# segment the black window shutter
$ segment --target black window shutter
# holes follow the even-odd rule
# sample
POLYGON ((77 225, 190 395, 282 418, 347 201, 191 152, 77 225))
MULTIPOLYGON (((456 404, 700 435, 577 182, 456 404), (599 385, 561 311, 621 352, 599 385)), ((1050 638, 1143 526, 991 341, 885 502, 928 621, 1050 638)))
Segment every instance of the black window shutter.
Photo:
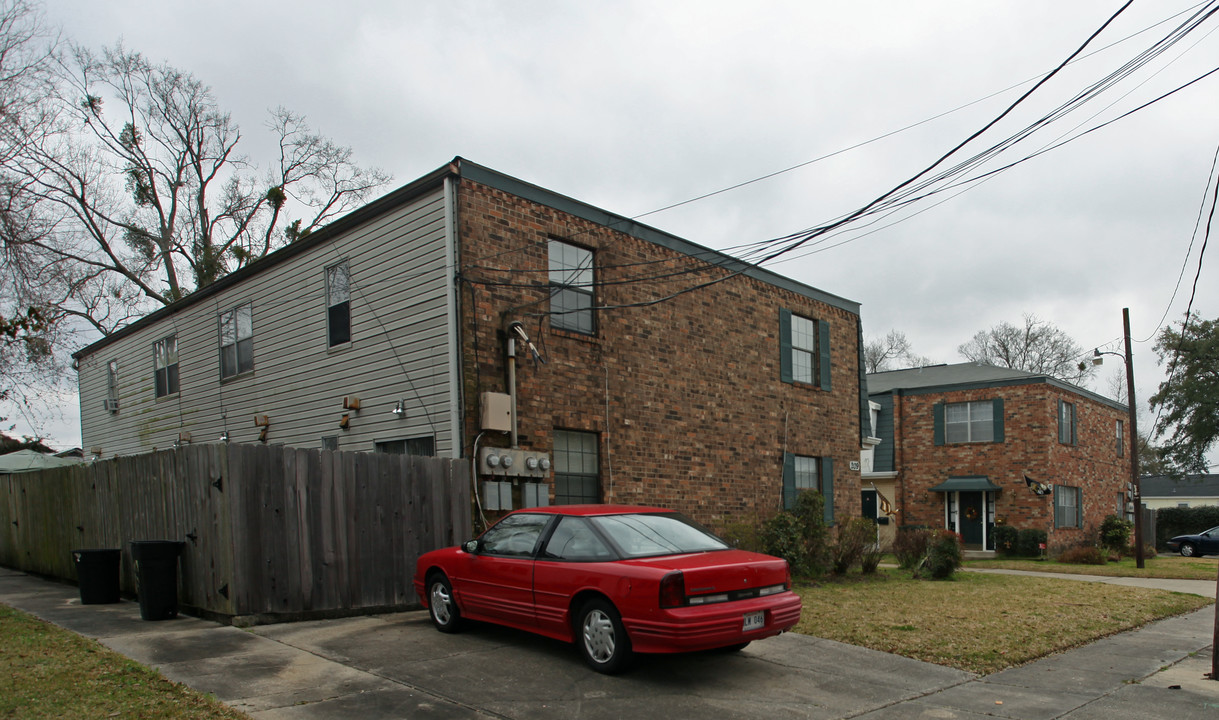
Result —
POLYGON ((1001 397, 993 399, 993 442, 1002 443, 1005 441, 1004 427, 1004 401, 1001 397))
POLYGON ((933 430, 934 444, 940 446, 945 444, 945 432, 944 428, 945 406, 943 402, 933 405, 933 417, 934 425, 933 430))
POLYGON ((819 338, 818 344, 820 373, 820 386, 822 390, 831 391, 831 373, 832 359, 830 337, 830 326, 828 322, 823 320, 818 322, 819 338))
POLYGON ((792 368, 791 348, 792 344, 791 319, 792 314, 790 310, 780 309, 779 321, 780 365, 781 382, 788 383, 794 383, 792 368))
POLYGON ((790 510, 794 508, 796 495, 794 472, 794 456, 790 453, 784 453, 783 460, 782 494, 783 502, 783 509, 790 510))
POLYGON ((822 490, 824 497, 824 521, 827 526, 832 526, 834 521, 833 459, 830 457, 823 457, 821 462, 822 490))

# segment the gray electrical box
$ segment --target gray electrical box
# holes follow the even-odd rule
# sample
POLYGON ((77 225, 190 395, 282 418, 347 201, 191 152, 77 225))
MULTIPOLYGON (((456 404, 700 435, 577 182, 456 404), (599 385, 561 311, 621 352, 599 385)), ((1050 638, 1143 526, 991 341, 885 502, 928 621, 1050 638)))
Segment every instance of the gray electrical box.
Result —
POLYGON ((545 483, 530 483, 529 482, 521 484, 522 492, 522 507, 544 507, 549 505, 549 485, 545 483))
POLYGON ((508 394, 489 392, 483 392, 480 398, 480 429, 503 432, 511 432, 511 398, 508 394))
POLYGON ((508 481, 486 481, 482 483, 483 491, 482 503, 485 510, 513 510, 512 483, 508 481))

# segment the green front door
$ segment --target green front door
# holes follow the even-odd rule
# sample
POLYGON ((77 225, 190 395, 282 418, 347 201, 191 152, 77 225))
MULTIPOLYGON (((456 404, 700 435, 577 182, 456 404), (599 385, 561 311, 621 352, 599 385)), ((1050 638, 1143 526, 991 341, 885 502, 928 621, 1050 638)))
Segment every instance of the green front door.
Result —
POLYGON ((978 550, 984 549, 985 536, 984 525, 986 518, 986 512, 985 493, 974 491, 966 492, 959 492, 960 511, 959 516, 959 522, 960 532, 966 548, 978 550))

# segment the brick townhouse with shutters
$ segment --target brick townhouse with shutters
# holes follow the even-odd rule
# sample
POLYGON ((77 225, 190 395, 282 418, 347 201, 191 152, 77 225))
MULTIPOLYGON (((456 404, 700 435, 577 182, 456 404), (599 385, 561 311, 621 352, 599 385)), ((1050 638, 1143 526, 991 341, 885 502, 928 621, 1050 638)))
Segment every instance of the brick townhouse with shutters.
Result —
POLYGON ((1051 553, 1091 540, 1106 515, 1127 513, 1125 492, 1131 471, 1126 406, 1060 380, 1043 375, 972 363, 964 363, 869 374, 867 381, 878 443, 873 450, 872 465, 863 476, 863 485, 889 491, 896 525, 951 529, 961 534, 968 550, 994 550, 993 533, 997 524, 1046 530, 1051 553))
POLYGON ((860 515, 859 454, 867 410, 860 352, 861 324, 858 304, 645 225, 459 158, 355 212, 78 352, 83 444, 95 456, 135 454, 184 442, 266 442, 327 450, 412 453, 472 459, 482 506, 492 510, 552 503, 637 503, 676 507, 713 526, 768 516, 806 487, 827 493, 827 519, 860 515))

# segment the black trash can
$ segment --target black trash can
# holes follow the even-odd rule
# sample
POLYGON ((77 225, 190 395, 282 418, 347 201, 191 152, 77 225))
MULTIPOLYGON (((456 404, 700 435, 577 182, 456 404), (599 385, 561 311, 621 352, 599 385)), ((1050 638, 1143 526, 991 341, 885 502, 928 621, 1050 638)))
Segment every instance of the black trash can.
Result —
POLYGON ((120 571, 121 549, 78 549, 72 551, 79 584, 80 597, 82 604, 96 604, 117 603, 120 599, 120 571))
POLYGON ((177 574, 178 558, 185 544, 180 541, 131 541, 131 548, 136 571, 137 591, 142 619, 150 621, 170 619, 177 616, 177 574))

